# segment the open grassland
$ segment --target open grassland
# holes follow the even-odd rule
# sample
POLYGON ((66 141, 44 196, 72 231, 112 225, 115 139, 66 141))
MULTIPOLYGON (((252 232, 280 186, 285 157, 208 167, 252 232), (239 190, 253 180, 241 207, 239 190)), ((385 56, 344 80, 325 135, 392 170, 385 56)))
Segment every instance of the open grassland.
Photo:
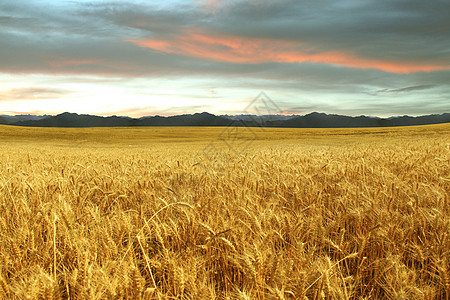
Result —
POLYGON ((222 128, 121 128, 81 129, 0 127, 0 299, 450 299, 450 124, 439 125, 401 128, 347 129, 239 129, 231 134, 222 128))

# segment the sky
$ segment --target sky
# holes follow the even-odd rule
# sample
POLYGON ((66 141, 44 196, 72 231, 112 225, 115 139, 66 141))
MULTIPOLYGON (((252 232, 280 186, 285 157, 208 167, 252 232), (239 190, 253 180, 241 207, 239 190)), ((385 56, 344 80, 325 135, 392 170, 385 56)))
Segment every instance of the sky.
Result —
POLYGON ((139 117, 153 115, 173 115, 206 111, 215 114, 242 114, 260 93, 264 92, 279 109, 278 113, 303 115, 314 111, 334 114, 379 116, 418 115, 450 112, 450 0, 247 0, 168 0, 160 1, 78 0, 0 0, 0 114, 56 114, 64 112, 139 117))

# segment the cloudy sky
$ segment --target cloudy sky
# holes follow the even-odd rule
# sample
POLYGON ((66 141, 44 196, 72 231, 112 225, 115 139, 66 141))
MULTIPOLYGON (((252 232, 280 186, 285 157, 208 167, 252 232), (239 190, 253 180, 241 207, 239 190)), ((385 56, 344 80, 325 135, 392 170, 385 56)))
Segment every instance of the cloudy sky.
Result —
POLYGON ((263 90, 285 114, 305 114, 313 111, 353 115, 387 116, 408 114, 413 115, 450 112, 450 1, 446 0, 230 0, 226 1, 200 0, 129 1, 109 0, 0 0, 0 114, 55 114, 67 111, 103 115, 126 115, 135 117, 147 115, 168 115, 206 111, 217 114, 239 114, 263 90))

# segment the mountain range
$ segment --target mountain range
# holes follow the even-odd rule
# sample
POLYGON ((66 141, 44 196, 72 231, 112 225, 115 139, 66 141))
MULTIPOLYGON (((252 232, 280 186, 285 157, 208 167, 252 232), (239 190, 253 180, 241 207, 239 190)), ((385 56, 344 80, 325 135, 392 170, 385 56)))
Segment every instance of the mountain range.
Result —
POLYGON ((7 116, 4 115, 0 116, 0 124, 21 126, 44 127, 121 127, 125 126, 129 127, 136 126, 236 126, 240 127, 244 126, 253 127, 257 126, 268 127, 309 128, 337 128, 360 127, 380 127, 401 126, 422 125, 444 123, 450 123, 450 113, 419 116, 418 117, 404 116, 385 118, 362 116, 353 117, 341 115, 320 113, 315 112, 305 115, 293 115, 289 116, 281 115, 265 115, 261 116, 251 115, 214 115, 206 112, 200 113, 171 116, 166 117, 160 116, 151 116, 139 118, 134 118, 119 116, 112 116, 106 117, 91 115, 70 113, 66 112, 52 116, 48 115, 42 116, 29 115, 7 116))

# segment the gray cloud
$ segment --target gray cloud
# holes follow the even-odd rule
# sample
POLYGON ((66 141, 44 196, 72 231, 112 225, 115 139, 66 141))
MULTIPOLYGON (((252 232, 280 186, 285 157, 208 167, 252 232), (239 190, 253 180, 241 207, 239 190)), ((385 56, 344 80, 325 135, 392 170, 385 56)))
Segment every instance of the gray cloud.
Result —
POLYGON ((446 37, 450 28, 450 20, 447 13, 450 9, 450 1, 440 1, 426 2, 418 0, 410 0, 393 1, 385 0, 368 2, 351 0, 341 1, 326 0, 322 1, 307 1, 281 0, 262 7, 255 13, 254 2, 244 2, 231 8, 226 15, 219 15, 218 21, 212 24, 216 29, 224 32, 254 36, 279 38, 305 42, 313 51, 346 49, 365 57, 380 58, 394 61, 398 60, 407 61, 435 62, 448 64, 450 57, 450 40, 446 37))
MULTIPOLYGON (((418 0, 392 2, 387 0, 366 3, 351 0, 333 1, 296 1, 286 0, 266 2, 258 5, 256 1, 240 1, 215 15, 207 14, 196 6, 186 4, 171 10, 153 6, 129 2, 69 3, 65 5, 44 7, 32 1, 19 0, 12 3, 0 4, 0 23, 6 30, 0 31, 2 40, 6 41, 6 49, 0 50, 1 57, 5 57, 0 66, 10 72, 19 71, 29 66, 33 72, 73 72, 122 74, 126 75, 153 74, 157 70, 163 73, 191 72, 197 70, 202 73, 212 69, 216 72, 242 72, 242 67, 172 54, 164 54, 149 50, 140 52, 135 45, 127 45, 127 40, 135 38, 157 38, 180 34, 187 29, 210 31, 214 34, 222 34, 266 39, 268 43, 275 43, 279 40, 295 41, 303 45, 301 50, 311 54, 326 51, 343 51, 364 59, 383 60, 387 63, 402 61, 422 65, 433 64, 450 66, 450 41, 447 37, 450 21, 445 12, 450 10, 450 4, 447 0, 425 4, 418 0), (76 59, 86 61, 104 58, 92 66, 85 64, 75 69, 73 64, 54 70, 48 64, 49 57, 76 59), (123 68, 126 63, 129 67, 123 68)), ((251 73, 255 66, 243 66, 251 73)))
POLYGON ((411 86, 402 88, 392 89, 383 89, 375 91, 375 94, 388 93, 393 93, 393 94, 409 92, 425 90, 435 87, 432 85, 419 85, 417 86, 411 86))
MULTIPOLYGON (((201 29, 215 33, 267 39, 267 43, 283 40, 295 41, 303 44, 304 51, 311 53, 327 51, 346 51, 361 58, 383 60, 388 62, 402 61, 420 64, 444 64, 449 66, 450 56, 450 41, 447 37, 450 21, 445 12, 450 10, 450 3, 446 1, 438 1, 426 4, 418 0, 393 2, 389 1, 366 2, 362 3, 350 0, 340 1, 274 1, 264 5, 256 5, 254 1, 241 1, 216 15, 210 15, 192 5, 186 5, 170 10, 134 3, 106 2, 86 4, 72 3, 68 5, 45 8, 32 2, 20 0, 13 3, 0 5, 0 23, 8 29, 2 32, 7 38, 14 40, 15 49, 28 46, 30 52, 35 49, 37 54, 32 54, 29 60, 42 62, 43 58, 39 56, 39 51, 53 50, 49 55, 71 56, 78 55, 85 59, 89 59, 110 54, 112 60, 127 62, 134 70, 146 62, 153 63, 164 62, 159 69, 163 69, 168 63, 167 70, 195 68, 199 60, 194 58, 177 58, 182 61, 175 67, 169 64, 175 58, 165 59, 148 51, 136 57, 136 50, 124 45, 126 40, 138 37, 147 38, 167 37, 181 32, 186 29, 201 29), (118 51, 114 52, 111 47, 116 47, 118 51)), ((105 67, 102 71, 102 64, 80 70, 87 72, 117 72, 116 67, 105 67)), ((220 70, 221 65, 210 62, 209 67, 220 70)), ((41 64, 40 68, 44 72, 49 69, 46 64, 41 64)), ((104 63, 112 64, 111 60, 104 63)), ((141 70, 136 72, 146 73, 141 70)))
POLYGON ((0 72, 13 74, 34 73, 70 75, 74 77, 92 75, 116 82, 121 79, 186 77, 214 78, 227 88, 281 91, 287 95, 283 100, 287 106, 310 108, 318 111, 347 112, 368 110, 379 112, 388 105, 413 112, 411 105, 420 105, 423 110, 449 110, 450 71, 413 72, 406 74, 320 63, 290 63, 286 62, 234 63, 190 56, 182 53, 166 53, 152 49, 139 47, 128 40, 132 39, 170 39, 185 34, 186 30, 195 30, 215 36, 242 37, 249 40, 258 39, 274 44, 284 41, 295 43, 298 50, 310 54, 328 52, 346 53, 358 58, 387 64, 401 62, 412 65, 429 65, 450 67, 450 39, 448 39, 450 2, 441 0, 426 2, 420 0, 380 1, 330 0, 236 1, 219 9, 213 14, 192 3, 174 6, 133 1, 128 2, 110 1, 93 2, 63 1, 57 3, 26 0, 0 2, 0 72), (404 102, 380 104, 367 94, 394 96, 404 102), (426 92, 430 96, 417 103, 415 93, 426 92), (330 97, 334 96, 335 104, 316 101, 321 97, 330 97), (318 103, 304 106, 294 103, 301 100, 318 103), (351 100, 342 100, 347 95, 351 100))

